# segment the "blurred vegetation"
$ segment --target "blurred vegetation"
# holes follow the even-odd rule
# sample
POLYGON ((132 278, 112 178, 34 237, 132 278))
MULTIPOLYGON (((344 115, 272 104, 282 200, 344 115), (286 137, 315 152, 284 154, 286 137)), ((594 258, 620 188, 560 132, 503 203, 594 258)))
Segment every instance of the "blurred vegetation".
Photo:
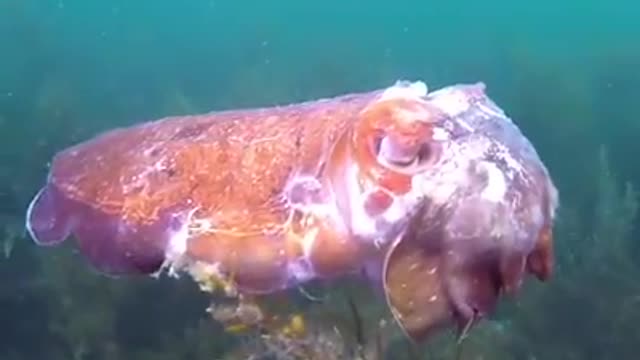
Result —
MULTIPOLYGON (((0 359, 26 359, 71 360, 150 359, 240 359, 259 352, 266 359, 303 352, 319 359, 378 359, 383 351, 388 359, 546 359, 635 359, 640 338, 640 267, 637 225, 639 168, 633 155, 640 153, 637 101, 640 97, 640 48, 618 38, 611 42, 602 35, 584 41, 593 48, 562 55, 557 47, 533 45, 527 36, 498 30, 478 56, 457 56, 449 50, 450 44, 469 44, 467 31, 444 44, 433 44, 411 31, 422 21, 409 19, 388 34, 370 27, 343 34, 349 23, 335 14, 337 31, 325 38, 320 31, 310 32, 306 41, 300 42, 295 31, 281 32, 289 17, 281 15, 275 23, 253 19, 253 30, 242 31, 241 22, 226 28, 235 38, 225 43, 219 35, 207 35, 205 45, 181 44, 181 38, 203 36, 207 20, 198 16, 210 2, 192 2, 192 27, 173 26, 149 28, 124 16, 128 3, 118 0, 86 14, 105 17, 87 24, 86 34, 71 31, 60 24, 82 21, 81 2, 0 0, 0 220, 0 232, 3 252, 0 257, 0 359), (438 86, 457 81, 486 81, 491 95, 518 123, 540 151, 561 191, 561 207, 555 236, 558 260, 556 274, 549 284, 528 283, 521 296, 504 302, 497 316, 478 327, 460 347, 448 333, 417 349, 409 347, 388 319, 380 321, 385 312, 368 291, 345 283, 331 290, 319 288, 327 301, 306 303, 308 334, 295 342, 286 339, 230 336, 204 311, 210 301, 188 280, 108 278, 92 272, 70 246, 53 249, 38 249, 24 236, 23 215, 28 201, 45 179, 48 161, 56 151, 105 129, 161 116, 226 108, 279 104, 386 85, 402 77, 421 78, 438 86), (407 46, 395 43, 406 34, 415 38, 407 46), (291 56, 283 49, 286 45, 301 48, 291 56), (75 7, 76 14, 62 12, 65 7, 75 7), (374 39, 392 39, 381 46, 374 39)), ((554 40, 543 34, 537 41, 554 40)), ((279 14, 272 8, 264 16, 279 14)), ((301 17, 300 5, 294 11, 301 17)))

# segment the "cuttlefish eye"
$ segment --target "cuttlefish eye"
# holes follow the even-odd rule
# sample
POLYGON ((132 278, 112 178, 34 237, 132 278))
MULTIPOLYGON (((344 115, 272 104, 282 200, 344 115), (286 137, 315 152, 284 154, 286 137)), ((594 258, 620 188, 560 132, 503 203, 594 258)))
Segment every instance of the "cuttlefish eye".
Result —
POLYGON ((396 171, 415 171, 430 165, 434 163, 438 158, 441 152, 442 146, 436 141, 428 139, 412 147, 404 147, 398 146, 389 136, 382 135, 371 138, 371 143, 372 151, 376 156, 378 162, 396 171))

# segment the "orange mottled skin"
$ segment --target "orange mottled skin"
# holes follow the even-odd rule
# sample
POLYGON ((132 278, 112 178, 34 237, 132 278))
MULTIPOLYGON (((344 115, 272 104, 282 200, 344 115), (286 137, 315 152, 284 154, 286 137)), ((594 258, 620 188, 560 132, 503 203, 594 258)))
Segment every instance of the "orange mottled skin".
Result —
MULTIPOLYGON (((302 174, 320 179, 319 198, 327 198, 335 191, 338 203, 346 201, 339 181, 347 163, 361 164, 363 182, 379 183, 392 193, 405 193, 410 185, 410 176, 387 169, 378 164, 370 146, 373 137, 393 132, 402 144, 413 146, 430 134, 427 120, 418 124, 396 122, 391 108, 424 106, 406 101, 387 100, 363 111, 378 93, 368 93, 275 108, 220 112, 203 115, 168 118, 124 130, 113 131, 94 139, 90 147, 72 148, 58 156, 52 169, 51 182, 70 198, 134 225, 153 223, 163 211, 182 212, 190 219, 188 255, 192 260, 221 264, 240 286, 253 291, 268 291, 285 283, 287 263, 303 255, 304 236, 315 235, 309 258, 317 275, 328 276, 355 270, 366 253, 373 251, 349 239, 350 233, 343 222, 313 213, 304 213, 292 207, 284 191, 291 178, 302 174)), ((382 209, 390 205, 389 199, 374 197, 369 201, 382 209)))

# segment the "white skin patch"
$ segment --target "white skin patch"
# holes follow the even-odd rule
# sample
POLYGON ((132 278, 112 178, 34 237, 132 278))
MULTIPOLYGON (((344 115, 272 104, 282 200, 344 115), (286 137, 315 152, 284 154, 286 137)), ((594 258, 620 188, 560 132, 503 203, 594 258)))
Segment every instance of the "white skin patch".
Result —
POLYGON ((522 164, 512 156, 509 150, 502 144, 498 142, 495 142, 495 147, 498 149, 495 153, 495 157, 499 159, 505 163, 509 171, 506 174, 511 181, 513 179, 515 174, 520 174, 520 175, 524 174, 525 170, 522 164))
POLYGON ((182 256, 186 252, 187 248, 187 243, 189 236, 189 225, 187 221, 177 231, 169 236, 169 240, 166 252, 166 259, 176 259, 182 256))
POLYGON ((468 180, 468 175, 466 171, 469 157, 467 153, 475 153, 476 149, 472 149, 465 146, 460 146, 452 143, 443 149, 443 153, 447 154, 447 157, 436 163, 432 167, 438 171, 420 174, 412 178, 412 187, 417 193, 428 197, 433 204, 441 205, 446 204, 460 187, 464 187, 468 180))
POLYGON ((363 193, 357 181, 360 169, 356 164, 349 164, 346 173, 347 174, 345 184, 348 189, 346 192, 350 197, 349 201, 350 207, 349 212, 351 215, 351 222, 348 226, 356 236, 366 238, 368 239, 375 238, 377 232, 374 220, 367 214, 363 205, 366 197, 366 192, 363 193))
POLYGON ((448 132, 444 129, 439 127, 435 127, 433 128, 432 139, 435 141, 445 141, 450 139, 450 137, 449 132, 448 132))
POLYGON ((443 89, 431 94, 429 101, 439 109, 449 116, 455 117, 467 111, 472 106, 468 100, 468 97, 465 93, 458 89, 443 89))
POLYGON ((478 103, 477 106, 482 112, 492 117, 507 118, 504 113, 496 107, 490 107, 482 103, 478 103))
POLYGON ((505 177, 501 170, 493 163, 487 162, 482 162, 478 164, 486 171, 487 179, 487 183, 485 187, 482 191, 480 196, 484 199, 489 201, 496 202, 501 202, 506 194, 507 190, 507 185, 505 177))
POLYGON ((287 265, 288 273, 294 282, 300 284, 308 281, 313 279, 316 275, 314 271, 312 266, 306 257, 302 257, 288 263, 287 265))
POLYGON ((403 222, 409 215, 419 202, 424 195, 419 187, 414 187, 406 194, 402 196, 396 196, 390 207, 381 214, 375 217, 371 217, 366 211, 365 204, 371 193, 378 190, 376 185, 372 185, 367 189, 361 189, 358 184, 357 179, 359 169, 357 165, 351 164, 347 172, 348 173, 346 184, 349 189, 347 192, 351 197, 349 202, 350 206, 349 212, 351 216, 350 228, 354 235, 358 238, 373 242, 375 246, 380 247, 395 239, 395 234, 386 233, 392 230, 393 226, 403 222), (385 224, 390 224, 389 229, 382 229, 376 225, 381 221, 385 224))
MULTIPOLYGON (((199 232, 203 230, 203 226, 194 226, 194 223, 202 223, 202 220, 198 220, 193 218, 194 213, 199 209, 197 207, 188 211, 184 216, 184 220, 178 229, 171 233, 168 238, 168 243, 165 252, 165 264, 162 268, 168 267, 170 275, 176 275, 176 269, 173 267, 180 267, 186 253, 189 239, 194 232, 194 228, 197 228, 199 232)), ((204 231, 211 231, 212 225, 207 219, 204 231)))
POLYGON ((397 81, 394 85, 388 88, 382 93, 381 100, 384 100, 396 98, 422 98, 426 96, 428 92, 427 86, 424 82, 420 81, 415 82, 401 81, 397 81))
POLYGON ((312 255, 312 251, 314 243, 317 238, 319 231, 320 230, 316 227, 311 227, 304 235, 302 238, 302 242, 301 245, 303 249, 304 257, 308 258, 312 255))

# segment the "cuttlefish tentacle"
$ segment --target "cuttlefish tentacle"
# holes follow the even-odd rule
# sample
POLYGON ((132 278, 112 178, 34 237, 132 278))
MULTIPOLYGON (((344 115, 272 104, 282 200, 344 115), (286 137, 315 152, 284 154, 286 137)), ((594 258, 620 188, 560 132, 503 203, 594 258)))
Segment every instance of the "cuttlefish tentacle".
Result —
POLYGON ((464 254, 445 247, 439 238, 417 239, 411 231, 402 234, 389 249, 384 261, 383 272, 383 284, 388 305, 396 321, 411 340, 420 341, 439 329, 452 323, 456 326, 460 336, 464 336, 475 324, 494 310, 501 293, 514 294, 519 288, 527 272, 544 281, 549 278, 552 265, 552 253, 553 249, 550 228, 546 225, 541 230, 534 248, 528 255, 521 253, 499 253, 494 256, 478 256, 475 260, 465 259, 464 254))

